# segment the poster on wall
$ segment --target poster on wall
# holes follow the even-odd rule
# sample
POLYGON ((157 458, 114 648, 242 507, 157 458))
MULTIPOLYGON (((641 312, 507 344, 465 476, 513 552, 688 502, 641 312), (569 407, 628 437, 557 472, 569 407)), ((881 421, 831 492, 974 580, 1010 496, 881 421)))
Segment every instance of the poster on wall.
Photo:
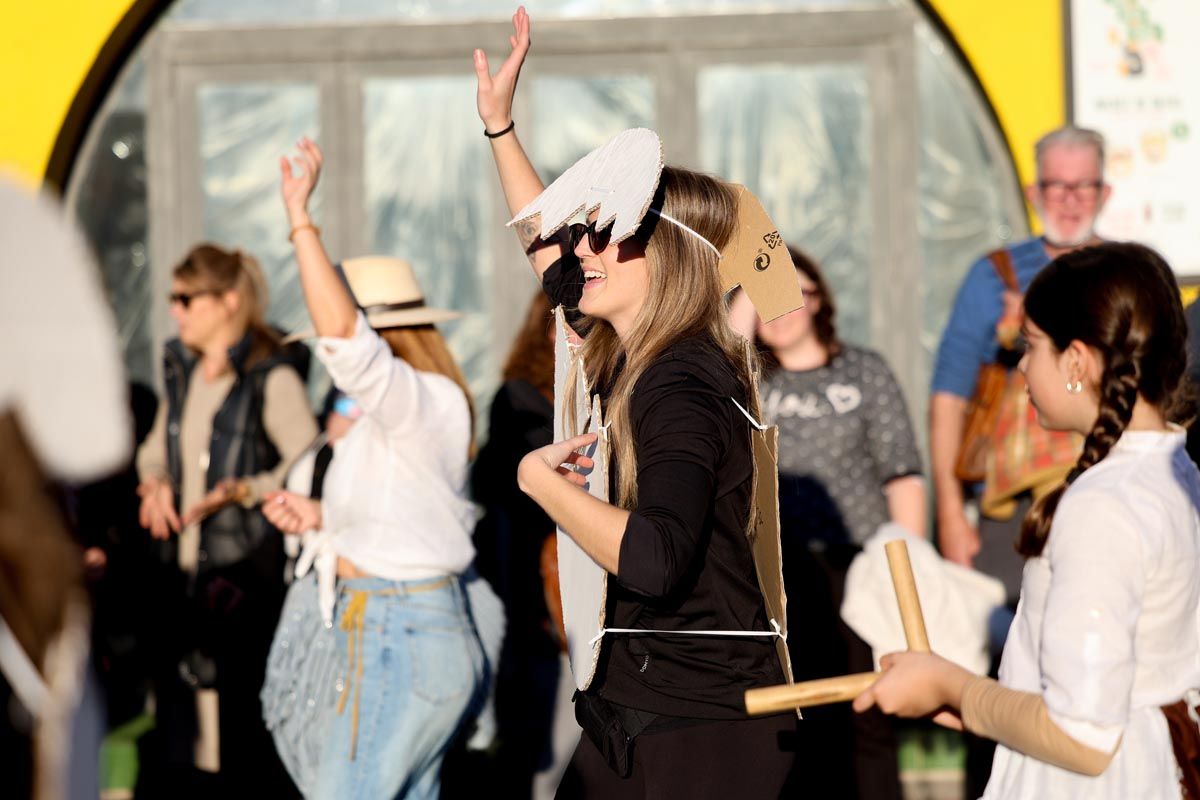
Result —
POLYGON ((1180 275, 1200 276, 1200 44, 1200 0, 1070 0, 1073 117, 1075 124, 1099 130, 1107 141, 1107 178, 1114 192, 1098 223, 1098 231, 1105 237, 1143 242, 1161 251, 1180 275))

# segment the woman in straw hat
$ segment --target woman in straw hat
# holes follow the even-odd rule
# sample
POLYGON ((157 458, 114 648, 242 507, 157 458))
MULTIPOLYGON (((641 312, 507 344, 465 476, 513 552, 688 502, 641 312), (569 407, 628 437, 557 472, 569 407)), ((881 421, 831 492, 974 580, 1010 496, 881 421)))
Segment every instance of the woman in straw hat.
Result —
MULTIPOLYGON (((337 680, 301 680, 296 684, 313 692, 294 702, 319 710, 335 707, 332 713, 312 717, 319 742, 302 765, 284 756, 306 795, 325 798, 437 797, 441 762, 448 746, 480 699, 485 661, 460 577, 475 558, 471 536, 476 514, 464 491, 473 439, 471 399, 463 375, 434 324, 457 315, 427 306, 410 264, 399 259, 374 257, 346 261, 340 274, 328 258, 306 207, 321 170, 322 154, 311 140, 300 140, 295 173, 288 158, 281 159, 282 189, 306 303, 318 338, 315 350, 338 388, 357 403, 363 415, 341 441, 326 474, 320 502, 284 491, 266 499, 267 514, 282 529, 291 533, 320 530, 303 552, 296 574, 304 581, 307 567, 315 561, 319 616, 327 627, 336 621, 337 680)), ((282 625, 276 648, 315 648, 319 640, 287 639, 282 625)))
POLYGON ((512 53, 494 76, 482 51, 475 51, 478 108, 518 232, 551 301, 584 314, 583 365, 603 404, 613 469, 609 504, 579 489, 585 480, 563 462, 587 468, 592 462, 575 451, 596 441, 595 434, 575 437, 531 452, 518 467, 519 484, 607 575, 606 623, 596 670, 576 700, 576 713, 584 730, 559 796, 616 797, 778 797, 793 760, 785 741, 797 723, 794 713, 748 720, 743 701, 745 689, 784 681, 747 532, 752 509, 755 471, 751 424, 738 406, 757 412, 753 372, 745 341, 727 325, 719 271, 723 251, 738 239, 739 195, 729 184, 686 170, 661 166, 661 144, 650 130, 627 131, 580 161, 546 191, 515 136, 510 112, 517 76, 529 46, 529 19, 522 8, 513 17, 512 53), (588 214, 589 223, 564 224, 580 211, 588 214))

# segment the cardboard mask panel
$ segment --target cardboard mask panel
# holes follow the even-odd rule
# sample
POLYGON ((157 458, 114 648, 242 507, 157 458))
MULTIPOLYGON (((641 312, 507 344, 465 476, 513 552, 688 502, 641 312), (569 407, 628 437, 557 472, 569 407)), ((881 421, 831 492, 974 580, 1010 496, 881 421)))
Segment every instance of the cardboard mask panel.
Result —
POLYGON ((776 227, 755 195, 743 186, 735 185, 738 196, 738 215, 737 232, 723 251, 720 266, 722 291, 727 293, 740 284, 748 295, 762 320, 768 322, 803 306, 804 300, 798 277, 788 249, 776 227))
MULTIPOLYGON (((782 554, 779 518, 777 449, 778 445, 778 428, 773 426, 763 430, 753 430, 751 435, 755 465, 755 478, 754 515, 751 547, 759 583, 768 617, 776 621, 783 636, 787 637, 787 602, 782 573, 782 554)), ((777 656, 787 683, 794 683, 789 651, 785 638, 776 638, 777 656)))
POLYGON ((511 226, 540 214, 541 238, 546 239, 578 214, 598 211, 596 223, 599 229, 612 222, 611 243, 618 243, 636 232, 655 194, 663 166, 662 146, 658 135, 648 128, 627 129, 577 161, 507 224, 511 226))
MULTIPOLYGON (((598 664, 601 642, 597 634, 604 628, 608 574, 563 530, 557 529, 559 581, 569 660, 577 688, 582 691, 589 687, 598 664)), ((567 341, 568 328, 561 306, 556 311, 554 439, 558 441, 573 436, 580 427, 598 434, 598 440, 586 452, 596 464, 588 474, 587 491, 601 501, 608 501, 608 437, 603 427, 600 400, 591 396, 579 354, 567 341), (574 382, 574 401, 573 414, 567 410, 567 386, 574 382)))

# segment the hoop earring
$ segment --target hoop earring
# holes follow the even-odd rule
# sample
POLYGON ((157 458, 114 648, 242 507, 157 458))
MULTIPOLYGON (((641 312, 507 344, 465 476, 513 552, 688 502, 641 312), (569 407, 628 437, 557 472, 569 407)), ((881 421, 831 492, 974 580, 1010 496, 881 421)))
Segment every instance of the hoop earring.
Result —
POLYGON ((1077 380, 1066 384, 1066 389, 1069 394, 1076 395, 1081 393, 1083 389, 1083 385, 1081 380, 1077 380))

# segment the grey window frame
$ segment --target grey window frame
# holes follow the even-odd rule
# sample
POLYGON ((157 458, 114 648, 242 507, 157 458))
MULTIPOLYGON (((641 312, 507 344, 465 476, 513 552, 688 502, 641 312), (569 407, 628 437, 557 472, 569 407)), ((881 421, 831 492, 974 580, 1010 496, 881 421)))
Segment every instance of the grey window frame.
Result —
MULTIPOLYGON (((917 224, 918 166, 914 13, 905 7, 771 13, 604 19, 555 19, 538 24, 535 48, 521 80, 544 75, 634 72, 654 78, 657 125, 671 162, 698 167, 697 68, 710 63, 806 63, 855 61, 866 65, 870 89, 873 225, 870 289, 871 345, 887 356, 915 410, 924 406, 926 371, 921 350, 920 247, 917 224)), ((155 297, 166 296, 172 262, 202 234, 195 117, 195 89, 207 81, 311 80, 319 89, 321 135, 330 166, 325 185, 323 229, 332 254, 365 253, 364 226, 346 224, 363 218, 363 146, 358 131, 362 100, 355 83, 366 76, 441 74, 470 75, 470 49, 483 45, 497 61, 507 50, 507 22, 461 23, 333 24, 297 27, 244 27, 167 23, 154 30, 148 43, 147 139, 149 234, 155 297)), ((498 224, 490 238, 495 306, 495 341, 510 341, 533 285, 507 279, 524 261, 512 234, 498 224)), ((156 347, 171 329, 165 304, 155 303, 151 326, 156 347)), ((530 147, 529 104, 518 99, 515 118, 530 147)), ((495 219, 508 219, 497 179, 487 175, 494 188, 495 219)))

